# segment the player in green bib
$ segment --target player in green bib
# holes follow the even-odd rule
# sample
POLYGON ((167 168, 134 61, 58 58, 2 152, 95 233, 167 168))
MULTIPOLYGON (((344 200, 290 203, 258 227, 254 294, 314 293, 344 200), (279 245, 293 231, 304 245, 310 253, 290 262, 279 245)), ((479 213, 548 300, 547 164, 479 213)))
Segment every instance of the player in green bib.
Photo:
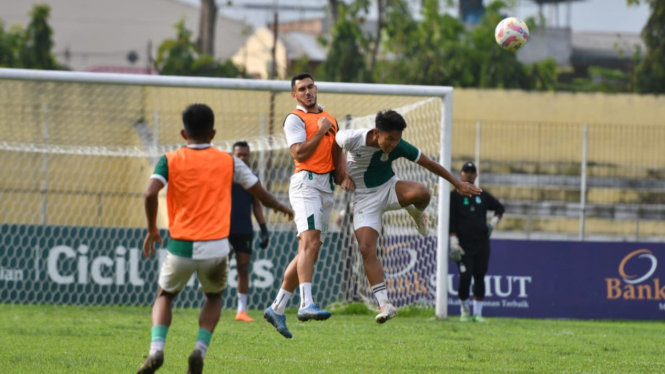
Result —
POLYGON ((424 236, 428 236, 428 216, 425 211, 430 202, 431 195, 427 187, 418 182, 401 180, 394 174, 392 162, 402 157, 414 162, 451 183, 462 196, 480 195, 481 190, 472 184, 459 181, 446 169, 426 156, 417 148, 402 139, 402 134, 407 125, 403 117, 392 110, 377 113, 374 129, 342 130, 337 133, 336 140, 340 147, 346 152, 349 176, 355 184, 355 194, 353 200, 353 222, 355 233, 363 260, 366 275, 379 304, 380 311, 375 320, 379 323, 383 323, 397 315, 396 308, 389 302, 384 281, 384 270, 376 255, 378 237, 381 230, 381 217, 384 212, 404 208, 415 221, 418 232, 424 236))

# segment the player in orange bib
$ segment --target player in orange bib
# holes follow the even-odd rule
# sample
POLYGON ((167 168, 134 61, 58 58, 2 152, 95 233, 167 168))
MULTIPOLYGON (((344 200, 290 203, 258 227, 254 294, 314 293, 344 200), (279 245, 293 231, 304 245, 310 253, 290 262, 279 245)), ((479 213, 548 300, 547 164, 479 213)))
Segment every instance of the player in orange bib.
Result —
POLYGON ((322 238, 327 232, 333 205, 334 182, 340 184, 343 189, 353 189, 353 183, 346 171, 346 165, 340 148, 335 141, 335 136, 338 130, 337 121, 317 103, 317 88, 311 75, 302 72, 291 79, 292 96, 298 103, 295 110, 286 117, 283 128, 295 163, 295 171, 290 180, 289 199, 294 210, 299 242, 297 254, 286 269, 283 282, 275 300, 264 312, 264 318, 276 328, 279 333, 288 338, 293 337, 286 325, 284 310, 296 286, 300 286, 301 302, 297 317, 300 321, 325 320, 331 316, 330 312, 323 310, 314 302, 312 294, 312 281, 314 268, 322 243, 322 238))
POLYGON ((219 320, 222 304, 222 292, 226 286, 231 214, 232 186, 234 182, 240 184, 265 205, 285 214, 292 220, 293 211, 264 189, 244 162, 228 153, 212 147, 210 143, 214 136, 214 115, 211 109, 203 104, 192 104, 183 113, 184 130, 180 132, 189 145, 175 151, 166 153, 158 162, 145 193, 145 207, 148 224, 148 230, 142 250, 147 258, 155 253, 154 244, 163 242, 157 227, 158 193, 168 184, 167 203, 170 237, 167 254, 160 270, 158 291, 152 312, 152 340, 149 355, 137 373, 142 374, 154 373, 164 362, 164 344, 172 316, 171 305, 175 297, 184 287, 195 271, 205 298, 199 321, 199 330, 194 349, 188 359, 189 368, 188 373, 201 373, 204 360, 212 334, 219 320))

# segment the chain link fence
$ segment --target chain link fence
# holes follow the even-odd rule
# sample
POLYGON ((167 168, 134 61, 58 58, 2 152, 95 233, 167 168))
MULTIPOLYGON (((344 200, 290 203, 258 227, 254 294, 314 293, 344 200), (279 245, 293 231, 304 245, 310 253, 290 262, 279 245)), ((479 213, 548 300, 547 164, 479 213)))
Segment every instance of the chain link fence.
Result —
POLYGON ((639 125, 585 124, 526 122, 455 121, 453 125, 453 170, 457 171, 465 161, 475 161, 479 174, 478 182, 481 187, 494 195, 506 206, 506 213, 495 235, 500 238, 529 239, 647 241, 663 241, 665 237, 665 126, 639 125))

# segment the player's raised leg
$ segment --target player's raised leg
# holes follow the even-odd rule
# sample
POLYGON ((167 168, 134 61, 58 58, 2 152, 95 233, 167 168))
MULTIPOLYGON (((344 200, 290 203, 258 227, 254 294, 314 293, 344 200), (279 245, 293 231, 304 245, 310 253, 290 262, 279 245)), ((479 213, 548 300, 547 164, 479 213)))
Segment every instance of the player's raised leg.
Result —
POLYGON ((373 292, 379 304, 380 313, 375 317, 376 323, 383 323, 397 315, 397 310, 389 301, 387 294, 387 290, 384 281, 384 271, 382 266, 377 257, 377 242, 379 234, 373 227, 360 227, 355 232, 362 258, 365 272, 373 292))
POLYGON ((395 190, 400 206, 406 209, 409 214, 415 221, 418 232, 423 236, 427 236, 429 232, 428 223, 428 215, 425 211, 431 200, 431 193, 427 187, 417 182, 399 180, 395 186, 395 190))

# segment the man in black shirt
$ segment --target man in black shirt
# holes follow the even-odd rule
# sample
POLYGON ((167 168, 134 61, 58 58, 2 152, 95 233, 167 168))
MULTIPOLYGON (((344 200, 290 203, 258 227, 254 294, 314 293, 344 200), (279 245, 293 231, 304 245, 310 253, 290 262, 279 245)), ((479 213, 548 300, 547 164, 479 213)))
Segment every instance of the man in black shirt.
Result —
MULTIPOLYGON (((461 304, 461 321, 469 321, 484 322, 482 315, 482 308, 485 292, 485 285, 484 278, 487 273, 490 253, 490 244, 489 237, 501 218, 505 209, 501 203, 486 191, 482 191, 480 195, 472 197, 465 197, 453 190, 450 199, 450 221, 449 225, 450 241, 450 257, 458 263, 460 274, 460 283, 458 292, 461 304), (473 318, 470 314, 470 285, 473 277, 474 287, 473 318), (489 223, 487 218, 487 211, 494 211, 494 216, 489 223)), ((477 176, 477 170, 473 162, 466 162, 462 168, 460 175, 462 182, 474 183, 477 176)))
MULTIPOLYGON (((239 184, 233 182, 232 189, 232 199, 231 222, 229 240, 233 250, 230 255, 236 254, 236 267, 238 278, 237 292, 238 300, 238 306, 235 321, 255 322, 247 313, 247 303, 249 287, 249 269, 252 255, 253 231, 251 216, 253 212, 260 227, 261 233, 261 241, 259 247, 264 250, 269 244, 269 236, 266 222, 260 202, 239 184)), ((250 147, 246 141, 238 141, 233 146, 233 155, 249 165, 250 155, 250 147)))

